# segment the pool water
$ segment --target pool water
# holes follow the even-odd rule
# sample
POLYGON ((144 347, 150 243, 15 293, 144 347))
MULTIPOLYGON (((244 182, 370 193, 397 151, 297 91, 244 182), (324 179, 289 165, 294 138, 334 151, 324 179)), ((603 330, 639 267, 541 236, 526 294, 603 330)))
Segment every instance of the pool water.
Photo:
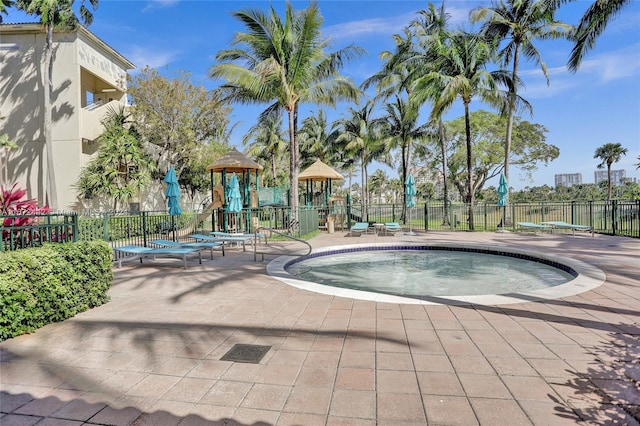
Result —
POLYGON ((571 273, 547 264, 525 259, 501 255, 469 251, 433 250, 419 250, 399 251, 362 251, 318 256, 289 264, 286 271, 300 279, 335 287, 412 297, 427 296, 458 296, 517 293, 538 290, 565 284, 575 278, 571 273))

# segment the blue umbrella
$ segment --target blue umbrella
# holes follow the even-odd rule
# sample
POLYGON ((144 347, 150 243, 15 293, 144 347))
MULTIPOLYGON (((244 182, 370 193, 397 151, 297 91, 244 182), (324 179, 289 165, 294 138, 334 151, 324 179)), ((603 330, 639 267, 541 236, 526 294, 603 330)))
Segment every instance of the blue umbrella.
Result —
POLYGON ((180 192, 177 177, 175 171, 172 166, 168 171, 164 179, 164 181, 167 185, 165 193, 168 203, 168 207, 169 215, 174 216, 180 215, 182 211, 179 204, 180 192))
POLYGON ((410 174, 409 174, 406 179, 405 185, 406 205, 407 208, 412 208, 416 206, 415 197, 416 193, 414 177, 410 174))
POLYGON ((505 174, 501 172, 500 178, 499 185, 497 189, 497 192, 499 196, 497 204, 499 206, 506 206, 507 204, 508 185, 505 174))
POLYGON ((238 213, 242 211, 242 199, 239 187, 238 179, 235 173, 234 173, 230 180, 228 185, 227 202, 227 212, 234 213, 238 213))
MULTIPOLYGON (((406 207, 409 209, 414 208, 416 205, 415 194, 416 196, 415 182, 413 177, 410 173, 406 178, 405 185, 405 193, 406 207)), ((411 229, 411 225, 410 214, 409 217, 409 233, 406 235, 414 235, 411 229)))

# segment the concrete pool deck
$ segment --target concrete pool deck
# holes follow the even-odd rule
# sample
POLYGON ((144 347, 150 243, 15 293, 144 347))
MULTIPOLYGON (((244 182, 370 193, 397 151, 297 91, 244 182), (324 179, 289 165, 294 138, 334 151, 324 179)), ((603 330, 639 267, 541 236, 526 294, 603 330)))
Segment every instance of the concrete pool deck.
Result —
POLYGON ((416 305, 353 300, 291 287, 266 274, 266 262, 253 262, 253 253, 229 249, 225 257, 191 262, 185 271, 179 261, 162 259, 116 269, 109 303, 35 332, 0 343, 0 423, 4 425, 61 425, 106 424, 193 425, 204 424, 257 425, 486 425, 640 424, 640 240, 598 235, 537 235, 509 233, 431 232, 415 235, 349 237, 345 232, 320 235, 310 241, 314 248, 357 243, 400 242, 456 242, 508 246, 572 258, 594 265, 606 273, 606 282, 593 290, 560 299, 490 306, 416 305), (219 359, 237 343, 272 346, 259 364, 239 363, 219 359))

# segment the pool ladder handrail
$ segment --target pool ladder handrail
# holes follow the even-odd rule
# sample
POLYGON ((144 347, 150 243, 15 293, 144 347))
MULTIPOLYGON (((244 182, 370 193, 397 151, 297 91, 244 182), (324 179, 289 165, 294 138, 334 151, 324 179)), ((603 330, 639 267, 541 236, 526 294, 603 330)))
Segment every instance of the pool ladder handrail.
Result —
POLYGON ((264 261, 264 254, 273 255, 282 255, 301 256, 305 256, 311 253, 312 249, 311 245, 306 241, 295 237, 287 233, 282 232, 268 227, 257 227, 254 233, 253 252, 254 250, 254 261, 257 261, 257 255, 261 253, 261 261, 264 261), (265 231, 265 230, 301 243, 305 244, 308 248, 307 253, 301 254, 293 254, 289 252, 280 252, 276 251, 262 252, 258 251, 257 248, 259 241, 258 235, 261 231, 265 231))

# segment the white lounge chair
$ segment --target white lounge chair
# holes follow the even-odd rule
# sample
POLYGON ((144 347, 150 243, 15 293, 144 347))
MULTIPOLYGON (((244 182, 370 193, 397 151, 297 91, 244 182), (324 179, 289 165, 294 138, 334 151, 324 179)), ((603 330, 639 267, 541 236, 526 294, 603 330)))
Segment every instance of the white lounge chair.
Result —
POLYGON ((534 234, 538 231, 544 232, 546 231, 551 233, 553 229, 552 226, 543 224, 538 224, 531 222, 517 222, 516 225, 518 226, 518 230, 524 231, 528 230, 529 231, 533 231, 534 234))
POLYGON ((222 252, 222 256, 225 256, 224 249, 224 244, 221 242, 177 242, 169 240, 158 239, 150 241, 150 243, 161 247, 191 247, 209 250, 211 259, 213 260, 213 249, 219 247, 220 247, 222 252))
POLYGON ((189 237, 194 239, 198 242, 210 242, 229 243, 242 244, 243 251, 246 251, 246 244, 247 242, 251 244, 252 240, 252 236, 217 236, 201 234, 190 234, 189 237))
POLYGON ((163 257, 178 258, 182 259, 184 268, 187 269, 186 257, 190 254, 197 253, 200 265, 202 263, 201 248, 189 247, 155 248, 152 248, 135 245, 126 245, 128 246, 116 247, 114 249, 116 259, 118 263, 118 267, 122 267, 122 262, 130 260, 139 259, 142 264, 142 257, 163 257))
POLYGON ((402 230, 402 228, 400 224, 396 222, 385 222, 384 224, 385 228, 385 232, 386 234, 390 233, 395 235, 395 233, 403 231, 402 230))
POLYGON ((364 231, 364 233, 368 232, 369 227, 369 223, 367 222, 356 222, 355 224, 351 226, 350 231, 351 234, 358 233, 360 236, 364 231))
POLYGON ((583 225, 578 225, 569 223, 562 221, 547 221, 541 223, 544 225, 551 226, 552 230, 559 229, 571 229, 574 237, 575 235, 575 231, 578 230, 578 231, 591 232, 592 237, 594 236, 594 232, 591 226, 583 225))

